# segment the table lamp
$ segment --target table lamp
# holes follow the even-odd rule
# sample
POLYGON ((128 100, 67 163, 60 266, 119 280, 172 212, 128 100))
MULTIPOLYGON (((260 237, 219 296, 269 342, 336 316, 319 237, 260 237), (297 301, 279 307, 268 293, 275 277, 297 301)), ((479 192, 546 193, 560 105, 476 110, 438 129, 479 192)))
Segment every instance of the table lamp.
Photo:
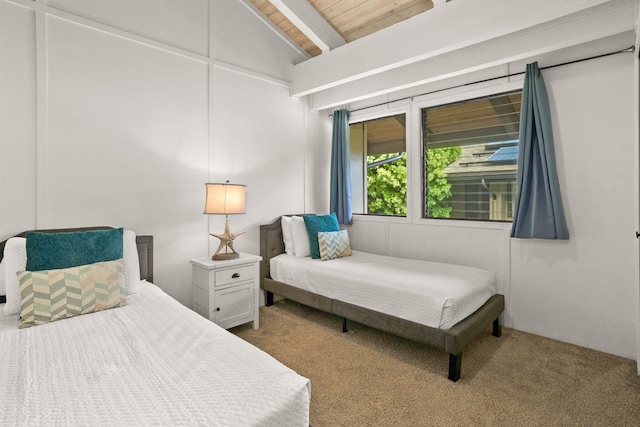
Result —
POLYGON ((244 231, 236 233, 230 233, 229 226, 228 214, 245 214, 245 193, 246 185, 236 184, 230 184, 228 180, 224 183, 205 183, 206 189, 206 199, 205 203, 204 214, 217 214, 226 216, 225 225, 225 230, 223 234, 217 234, 211 233, 210 235, 219 239, 221 243, 211 259, 214 260, 228 260, 238 258, 239 254, 233 249, 233 240, 240 235, 244 234, 244 231), (224 252, 220 254, 221 248, 225 248, 224 252))

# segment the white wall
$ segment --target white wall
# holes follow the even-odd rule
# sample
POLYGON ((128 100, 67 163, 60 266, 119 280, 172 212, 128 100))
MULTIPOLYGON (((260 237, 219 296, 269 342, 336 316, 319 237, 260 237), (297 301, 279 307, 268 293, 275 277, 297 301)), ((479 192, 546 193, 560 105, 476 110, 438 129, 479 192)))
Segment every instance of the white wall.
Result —
MULTIPOLYGON (((497 273, 499 291, 506 296, 505 322, 507 326, 632 359, 636 359, 636 324, 638 316, 638 250, 635 236, 637 209, 636 183, 637 179, 634 104, 634 59, 632 54, 622 54, 542 71, 550 97, 559 178, 571 239, 566 241, 523 240, 509 238, 509 225, 454 221, 421 220, 417 209, 407 219, 391 219, 357 216, 349 230, 354 248, 403 257, 435 260, 487 268, 497 273)), ((419 153, 420 140, 413 132, 410 145, 419 153)), ((487 89, 497 93, 513 86, 513 82, 487 89)), ((414 168, 410 173, 412 183, 420 183, 414 168)), ((420 193, 415 184, 412 193, 415 199, 420 193)), ((421 105, 425 101, 414 101, 414 107, 421 105)), ((414 108, 411 113, 416 117, 418 109, 414 108)), ((465 97, 457 89, 457 97, 465 97)), ((437 94, 444 99, 447 94, 437 94)))
POLYGON ((0 187, 0 240, 12 231, 32 228, 36 220, 36 144, 37 132, 36 111, 35 22, 35 11, 6 2, 0 2, 0 59, 0 111, 0 187))
POLYGON ((634 104, 634 55, 626 54, 544 71, 550 98, 558 163, 558 171, 571 240, 563 242, 511 240, 511 309, 515 328, 630 358, 636 359, 637 277, 638 256, 637 241, 635 236, 637 211, 636 183, 637 179, 634 104))
POLYGON ((299 53, 277 36, 241 2, 225 0, 141 1, 108 0, 94 3, 74 0, 1 1, 0 8, 0 109, 3 119, 0 125, 0 240, 26 229, 102 225, 121 226, 155 237, 155 283, 189 307, 192 303, 190 258, 208 257, 219 243, 207 233, 223 231, 224 217, 203 216, 204 182, 227 180, 247 184, 247 214, 231 217, 232 231, 247 230, 234 246, 240 250, 258 253, 258 225, 271 220, 283 212, 299 212, 305 209, 307 170, 305 156, 321 122, 304 102, 290 98, 290 64, 300 60, 299 53))
POLYGON ((332 123, 328 114, 322 112, 308 111, 305 118, 307 124, 309 145, 305 158, 307 163, 306 168, 305 180, 306 184, 305 205, 305 212, 325 213, 329 213, 330 170, 332 137, 332 123))

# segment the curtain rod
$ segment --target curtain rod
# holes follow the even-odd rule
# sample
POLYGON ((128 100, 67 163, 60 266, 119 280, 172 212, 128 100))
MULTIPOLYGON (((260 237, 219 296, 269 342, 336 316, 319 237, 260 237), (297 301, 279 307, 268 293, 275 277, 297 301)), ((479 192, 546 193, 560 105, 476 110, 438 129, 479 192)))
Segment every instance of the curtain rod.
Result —
MULTIPOLYGON (((360 111, 405 100, 412 100, 413 98, 432 94, 444 91, 491 81, 510 77, 525 74, 525 70, 521 72, 512 73, 480 80, 468 83, 465 83, 445 88, 435 90, 384 102, 377 104, 348 111, 352 112, 360 111)), ((544 67, 540 67, 540 70, 544 70, 553 68, 577 63, 614 55, 625 53, 633 53, 635 50, 635 46, 631 46, 624 49, 588 57, 565 62, 544 67)))

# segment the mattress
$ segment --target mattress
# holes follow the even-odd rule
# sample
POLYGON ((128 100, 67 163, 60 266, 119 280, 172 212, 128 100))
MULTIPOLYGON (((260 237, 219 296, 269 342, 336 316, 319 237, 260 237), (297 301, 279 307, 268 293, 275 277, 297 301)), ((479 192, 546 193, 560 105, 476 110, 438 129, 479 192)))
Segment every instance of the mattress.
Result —
POLYGON ((26 329, 17 329, 17 317, 0 317, 0 425, 40 426, 65 425, 92 426, 179 425, 226 426, 306 426, 309 422, 310 382, 262 351, 183 306, 153 285, 143 281, 137 294, 128 296, 126 306, 76 317, 26 329))
POLYGON ((494 272, 471 267, 450 264, 390 257, 353 250, 353 255, 328 261, 282 254, 270 259, 270 274, 274 280, 303 289, 307 291, 435 328, 448 329, 480 308, 496 291, 496 277, 494 272))

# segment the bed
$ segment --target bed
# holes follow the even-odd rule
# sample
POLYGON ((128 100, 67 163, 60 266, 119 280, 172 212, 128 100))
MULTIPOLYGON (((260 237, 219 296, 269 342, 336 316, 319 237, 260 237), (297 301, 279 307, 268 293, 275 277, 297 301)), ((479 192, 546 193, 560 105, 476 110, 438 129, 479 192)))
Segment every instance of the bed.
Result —
MULTIPOLYGON (((324 263, 320 260, 286 255, 283 234, 282 219, 278 218, 272 222, 260 226, 261 287, 265 292, 265 306, 271 306, 274 302, 274 294, 338 316, 343 319, 343 332, 347 331, 347 319, 444 350, 449 354, 448 379, 454 382, 460 380, 462 355, 464 348, 492 325, 492 334, 497 337, 501 336, 501 315, 504 310, 504 296, 493 292, 482 291, 482 296, 477 295, 456 313, 426 313, 426 321, 422 313, 410 315, 396 309, 411 304, 411 296, 397 297, 403 293, 391 286, 384 289, 374 276, 404 275, 403 267, 409 268, 414 276, 423 274, 422 270, 430 268, 427 262, 386 257, 378 258, 353 251, 353 256, 342 258, 351 262, 364 259, 369 266, 386 262, 387 266, 377 266, 371 277, 355 277, 360 286, 370 284, 370 294, 377 296, 378 301, 373 303, 366 302, 357 292, 348 293, 351 286, 358 286, 346 280, 351 274, 334 260, 324 263), (327 276, 325 286, 321 282, 320 275, 327 276), (291 268, 291 272, 284 274, 278 270, 291 268), (331 263, 333 272, 325 272, 331 263), (470 310, 468 304, 476 304, 470 310)), ((443 268, 437 273, 445 280, 449 280, 447 276, 450 266, 455 275, 455 267, 448 264, 439 264, 443 268)), ((462 267, 464 275, 475 270, 462 267)), ((469 277, 483 278, 482 272, 469 277)))
MULTIPOLYGON (((19 329, 19 315, 6 315, 4 308, 11 300, 0 306, 0 425, 38 426, 43 425, 114 425, 297 426, 307 426, 309 422, 310 382, 267 354, 182 305, 153 284, 153 237, 135 235, 138 278, 136 293, 127 293, 124 305, 19 329)), ((108 227, 68 229, 62 231, 112 230, 108 227)), ((0 244, 3 255, 6 241, 0 244)), ((62 230, 45 230, 54 234, 62 230)))

